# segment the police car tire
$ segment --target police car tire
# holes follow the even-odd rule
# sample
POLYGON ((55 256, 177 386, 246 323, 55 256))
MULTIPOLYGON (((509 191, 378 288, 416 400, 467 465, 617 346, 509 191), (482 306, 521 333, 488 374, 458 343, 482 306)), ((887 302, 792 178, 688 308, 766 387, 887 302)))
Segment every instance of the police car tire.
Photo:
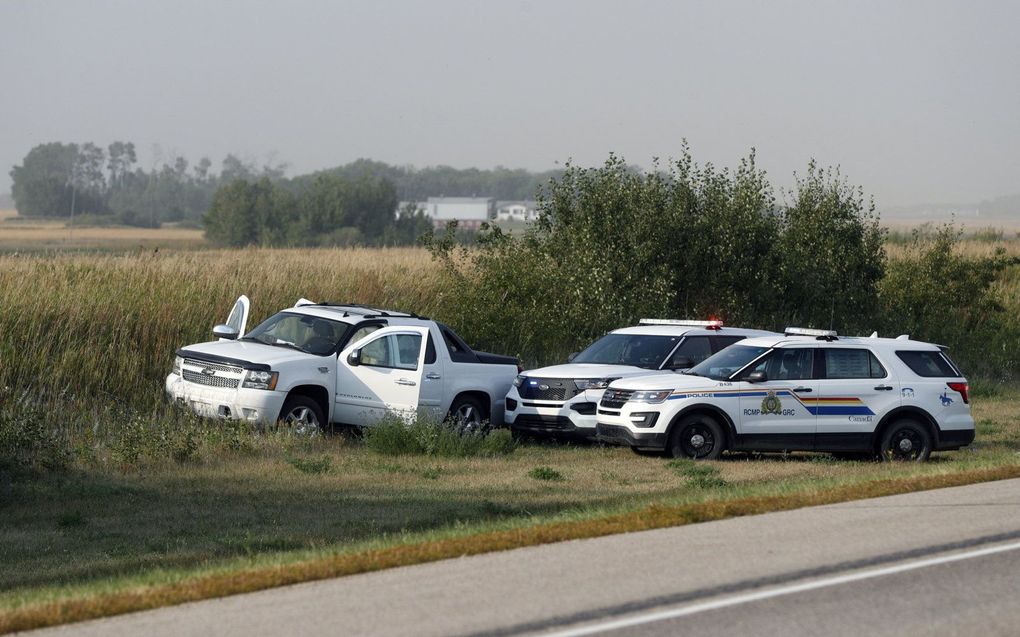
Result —
POLYGON ((907 461, 922 462, 927 460, 930 455, 933 445, 933 439, 928 429, 916 421, 905 419, 892 423, 884 432, 880 443, 879 455, 883 461, 907 461))
POLYGON ((692 414, 684 417, 674 425, 669 441, 668 449, 669 455, 675 458, 689 458, 697 460, 713 460, 719 457, 723 449, 725 442, 723 431, 715 419, 703 414, 692 414))

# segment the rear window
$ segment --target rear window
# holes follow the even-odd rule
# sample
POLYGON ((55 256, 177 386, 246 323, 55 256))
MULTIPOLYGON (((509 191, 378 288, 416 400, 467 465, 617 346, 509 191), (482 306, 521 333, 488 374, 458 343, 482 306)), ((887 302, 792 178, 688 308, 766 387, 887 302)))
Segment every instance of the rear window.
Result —
POLYGON ((940 351, 918 351, 897 351, 896 354, 913 372, 922 377, 958 377, 962 376, 940 351))

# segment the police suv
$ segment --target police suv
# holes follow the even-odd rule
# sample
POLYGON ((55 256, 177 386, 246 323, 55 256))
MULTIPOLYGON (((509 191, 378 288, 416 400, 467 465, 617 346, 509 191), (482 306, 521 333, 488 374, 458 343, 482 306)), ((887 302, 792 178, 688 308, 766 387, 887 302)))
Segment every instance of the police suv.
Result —
POLYGON ((754 336, 775 335, 766 331, 724 327, 721 320, 700 321, 657 319, 640 319, 639 325, 616 330, 602 337, 580 353, 572 355, 568 364, 547 367, 524 372, 515 379, 506 397, 506 421, 515 433, 533 435, 554 435, 593 438, 595 434, 597 404, 609 382, 627 377, 669 372, 689 368, 737 341, 754 336))
POLYGON ((745 339, 682 373, 637 377, 613 382, 604 393, 597 409, 597 436, 602 440, 648 450, 663 450, 675 457, 715 459, 724 451, 767 451, 806 450, 874 454, 886 459, 925 461, 933 450, 955 450, 972 442, 976 431, 970 411, 967 380, 942 347, 907 338, 839 337, 835 332, 789 328, 785 335, 745 339))

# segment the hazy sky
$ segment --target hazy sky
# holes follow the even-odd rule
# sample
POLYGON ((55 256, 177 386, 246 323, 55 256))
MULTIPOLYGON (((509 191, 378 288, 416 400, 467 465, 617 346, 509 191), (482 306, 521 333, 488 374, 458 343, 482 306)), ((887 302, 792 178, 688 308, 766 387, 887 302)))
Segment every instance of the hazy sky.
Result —
POLYGON ((85 1, 0 0, 0 192, 9 188, 8 170, 33 146, 44 141, 135 141, 147 168, 154 144, 194 160, 208 154, 216 165, 228 151, 261 160, 274 153, 296 174, 368 157, 396 164, 544 168, 571 158, 580 163, 601 163, 612 150, 638 165, 676 154, 681 138, 689 139, 696 160, 732 166, 753 146, 775 183, 784 184, 813 157, 823 164, 841 164, 843 172, 886 206, 931 202, 969 202, 1020 191, 1020 2, 639 2, 477 1, 365 2, 85 1))

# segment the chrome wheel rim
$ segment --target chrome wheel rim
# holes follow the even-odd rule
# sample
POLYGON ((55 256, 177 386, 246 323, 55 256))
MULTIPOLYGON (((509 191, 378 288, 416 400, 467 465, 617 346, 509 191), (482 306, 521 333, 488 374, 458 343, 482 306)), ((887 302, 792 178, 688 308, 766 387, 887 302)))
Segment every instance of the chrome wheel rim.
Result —
POLYGON ((319 432, 319 421, 314 412, 310 408, 301 406, 293 409, 288 413, 284 421, 288 428, 294 433, 298 435, 313 435, 319 432))
POLYGON ((454 417, 456 422, 460 425, 468 429, 472 429, 481 422, 481 416, 478 410, 472 404, 462 404, 456 411, 454 417))

